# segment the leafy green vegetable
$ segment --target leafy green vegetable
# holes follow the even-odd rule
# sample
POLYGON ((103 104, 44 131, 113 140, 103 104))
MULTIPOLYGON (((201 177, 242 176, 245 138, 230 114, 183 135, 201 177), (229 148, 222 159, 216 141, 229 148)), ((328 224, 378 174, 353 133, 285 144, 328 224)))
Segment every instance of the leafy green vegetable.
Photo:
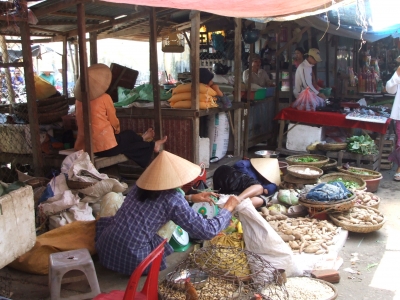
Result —
POLYGON ((365 155, 375 154, 379 152, 378 151, 375 143, 367 133, 366 135, 356 136, 351 137, 346 140, 348 144, 347 145, 347 149, 349 152, 358 153, 365 155))
POLYGON ((349 180, 344 180, 341 178, 337 178, 337 179, 327 182, 329 183, 338 182, 342 182, 347 189, 358 188, 360 185, 356 182, 349 180))
POLYGON ((308 157, 303 157, 294 159, 293 161, 296 162, 316 162, 320 160, 317 159, 312 157, 306 156, 308 157))
POLYGON ((372 174, 366 171, 362 171, 354 169, 349 169, 350 172, 361 175, 370 175, 372 174))

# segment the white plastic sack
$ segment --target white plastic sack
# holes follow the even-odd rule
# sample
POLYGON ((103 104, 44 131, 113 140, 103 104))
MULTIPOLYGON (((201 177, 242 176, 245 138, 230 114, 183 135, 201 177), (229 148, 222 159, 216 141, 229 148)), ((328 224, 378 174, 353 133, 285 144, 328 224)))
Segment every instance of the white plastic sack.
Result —
POLYGON ((208 116, 208 137, 210 140, 210 157, 217 157, 219 161, 225 156, 228 148, 229 140, 229 121, 227 116, 225 112, 222 112, 217 114, 208 116))
MULTIPOLYGON (((78 195, 73 195, 71 191, 72 190, 67 190, 62 193, 54 196, 41 203, 39 206, 40 211, 46 215, 52 215, 72 207, 73 206, 77 204, 78 204, 80 199, 78 195)), ((63 174, 60 175, 64 176, 63 174)))
MULTIPOLYGON (((250 199, 246 198, 236 207, 235 212, 239 212, 239 218, 243 228, 243 236, 246 250, 253 252, 261 256, 268 261, 271 265, 277 269, 285 269, 287 276, 299 276, 303 274, 302 270, 296 264, 294 260, 292 251, 289 247, 269 224, 266 220, 262 218, 253 205, 250 199)), ((222 195, 216 205, 221 206, 228 200, 229 195, 222 195)), ((269 279, 259 278, 264 281, 269 279)))
POLYGON ((69 179, 74 181, 89 182, 94 182, 99 181, 89 176, 86 176, 82 175, 82 171, 84 171, 88 172, 94 176, 103 179, 108 179, 108 175, 100 173, 98 171, 92 163, 89 156, 87 152, 82 152, 81 155, 77 156, 75 160, 72 163, 69 170, 68 171, 68 177, 69 179))
POLYGON ((61 173, 69 174, 68 173, 68 172, 73 164, 73 162, 84 152, 83 150, 79 150, 67 156, 63 161, 61 165, 61 173))
POLYGON ((105 195, 110 192, 121 193, 125 191, 128 187, 127 183, 122 183, 117 180, 112 178, 108 178, 101 181, 91 186, 84 189, 80 189, 79 192, 84 194, 85 196, 81 201, 83 202, 94 203, 100 200, 105 195))
POLYGON ((92 208, 86 203, 81 202, 73 206, 67 211, 61 213, 62 216, 66 219, 68 223, 71 223, 75 221, 90 221, 95 220, 95 219, 92 213, 92 208))
POLYGON ((102 197, 100 205, 100 217, 105 217, 114 216, 118 210, 121 206, 124 200, 124 195, 123 197, 122 193, 109 192, 102 197))

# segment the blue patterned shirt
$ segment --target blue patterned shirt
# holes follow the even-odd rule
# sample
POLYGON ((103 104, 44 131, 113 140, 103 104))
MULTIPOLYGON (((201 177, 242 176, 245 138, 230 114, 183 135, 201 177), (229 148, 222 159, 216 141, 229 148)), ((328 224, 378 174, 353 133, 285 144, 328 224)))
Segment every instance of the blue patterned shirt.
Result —
MULTIPOLYGON (((115 216, 111 217, 100 218, 96 225, 96 233, 95 244, 101 264, 107 268, 130 276, 136 268, 148 255, 152 251, 164 240, 157 233, 160 228, 166 223, 171 220, 188 232, 192 238, 208 240, 212 238, 228 226, 231 218, 231 213, 225 209, 220 209, 218 215, 212 219, 204 219, 203 216, 193 210, 180 192, 174 189, 172 190, 163 191, 157 199, 153 201, 149 200, 142 202, 138 200, 138 188, 135 186, 127 196, 115 216)), ((166 244, 163 260, 161 266, 161 270, 166 268, 165 258, 174 251, 169 244, 166 244)))

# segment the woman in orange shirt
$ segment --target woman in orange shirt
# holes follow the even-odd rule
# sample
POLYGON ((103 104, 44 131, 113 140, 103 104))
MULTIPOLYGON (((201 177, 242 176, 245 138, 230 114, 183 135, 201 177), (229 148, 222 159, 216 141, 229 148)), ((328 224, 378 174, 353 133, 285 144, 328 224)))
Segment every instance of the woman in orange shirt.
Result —
MULTIPOLYGON (((123 154, 145 169, 150 162, 153 152, 158 152, 162 144, 166 142, 167 138, 166 136, 162 139, 155 142, 152 141, 155 135, 154 131, 151 127, 141 136, 136 133, 132 130, 126 130, 120 133, 120 123, 116 115, 116 110, 113 104, 111 97, 105 93, 111 82, 112 75, 109 67, 103 64, 95 64, 88 68, 89 87, 90 93, 89 97, 90 103, 92 134, 92 144, 94 155, 102 157, 108 157, 123 154)), ((78 79, 74 91, 76 102, 76 116, 78 131, 77 139, 74 148, 77 150, 84 150, 85 139, 84 134, 84 126, 81 97, 80 79, 78 79)))

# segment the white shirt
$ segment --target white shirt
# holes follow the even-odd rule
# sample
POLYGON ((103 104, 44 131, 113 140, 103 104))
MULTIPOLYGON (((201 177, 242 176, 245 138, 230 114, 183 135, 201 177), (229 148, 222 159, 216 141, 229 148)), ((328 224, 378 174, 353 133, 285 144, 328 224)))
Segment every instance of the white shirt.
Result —
POLYGON ((388 93, 393 94, 397 93, 396 94, 391 113, 391 118, 395 120, 400 120, 400 78, 397 74, 397 70, 393 75, 391 79, 386 83, 386 89, 388 93))
POLYGON ((299 66, 296 71, 295 76, 295 86, 293 92, 293 93, 296 98, 297 99, 300 93, 308 87, 309 87, 311 91, 318 95, 319 93, 314 87, 312 81, 312 69, 313 65, 309 63, 307 59, 305 59, 299 66))
MULTIPOLYGON (((270 79, 268 73, 263 69, 259 69, 257 73, 252 73, 252 83, 256 84, 262 87, 266 87, 267 85, 267 83, 270 79)), ((249 69, 248 69, 243 72, 243 81, 247 87, 249 75, 249 69)))

